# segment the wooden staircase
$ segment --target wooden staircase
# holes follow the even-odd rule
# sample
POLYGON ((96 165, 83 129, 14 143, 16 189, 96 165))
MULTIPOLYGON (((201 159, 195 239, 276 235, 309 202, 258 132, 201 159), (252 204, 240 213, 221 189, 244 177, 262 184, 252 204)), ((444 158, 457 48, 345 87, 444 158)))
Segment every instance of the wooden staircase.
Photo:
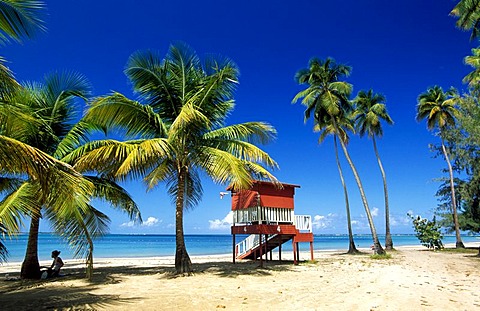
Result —
POLYGON ((249 249, 244 253, 236 255, 237 259, 255 259, 259 258, 261 254, 267 253, 278 247, 288 241, 292 239, 295 235, 276 234, 269 237, 265 246, 265 241, 262 241, 262 244, 256 242, 253 247, 249 249), (262 246, 262 252, 259 251, 262 246))

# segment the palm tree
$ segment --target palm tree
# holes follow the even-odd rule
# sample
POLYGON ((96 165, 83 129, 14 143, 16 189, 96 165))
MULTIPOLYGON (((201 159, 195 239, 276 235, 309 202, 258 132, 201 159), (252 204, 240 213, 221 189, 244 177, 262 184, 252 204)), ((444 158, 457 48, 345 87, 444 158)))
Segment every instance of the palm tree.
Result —
POLYGON ((96 170, 102 175, 114 177, 121 180, 130 177, 143 177, 149 189, 164 181, 175 205, 176 239, 175 268, 177 273, 188 273, 192 271, 191 261, 185 246, 183 222, 183 209, 195 207, 201 199, 203 191, 200 176, 202 172, 209 176, 217 183, 229 184, 235 189, 249 188, 253 178, 276 180, 265 167, 278 167, 269 155, 256 146, 257 143, 266 143, 272 140, 276 132, 270 125, 260 122, 251 122, 226 126, 225 121, 234 106, 233 93, 237 83, 238 69, 230 59, 208 58, 203 66, 192 49, 183 44, 172 45, 163 61, 155 52, 137 52, 130 57, 125 71, 142 102, 131 100, 118 93, 96 99, 89 108, 84 120, 109 130, 123 128, 131 140, 123 142, 108 140, 92 142, 68 157, 78 170, 96 170), (102 160, 103 164, 95 168, 91 167, 91 159, 102 160))
MULTIPOLYGON (((64 200, 58 200, 58 197, 65 198, 77 204, 79 210, 87 209, 84 203, 93 191, 90 183, 68 165, 35 148, 16 140, 0 134, 0 193, 4 193, 20 185, 20 181, 11 177, 27 175, 31 180, 36 182, 41 190, 49 188, 54 189, 54 193, 45 194, 44 192, 40 192, 41 195, 35 199, 44 201, 60 214, 65 213, 66 207, 64 200)), ((22 216, 31 212, 30 202, 20 196, 18 203, 15 207, 2 201, 0 206, 1 232, 9 235, 18 231, 21 226, 21 222, 22 216)), ((8 253, 4 245, 0 242, 0 261, 5 260, 8 253)))
MULTIPOLYGON (((319 143, 323 142, 328 135, 332 134, 334 139, 334 146, 337 166, 344 193, 347 221, 347 226, 349 238, 349 245, 348 254, 356 254, 360 252, 356 248, 353 236, 352 224, 351 220, 349 200, 347 188, 344 178, 338 152, 337 137, 330 115, 322 112, 323 120, 319 118, 314 118, 318 121, 322 121, 322 123, 317 123, 314 128, 314 130, 320 132, 319 143)), ((338 116, 336 122, 338 124, 339 138, 343 140, 345 144, 348 144, 349 138, 347 131, 354 131, 353 122, 349 115, 342 114, 340 120, 338 116)))
MULTIPOLYGON (((108 218, 89 204, 92 197, 103 198, 115 206, 126 210, 132 219, 139 218, 138 209, 126 192, 105 178, 97 178, 90 176, 84 176, 84 180, 93 187, 88 196, 80 198, 82 202, 75 200, 68 200, 74 193, 66 197, 58 196, 55 189, 49 186, 41 189, 37 181, 21 176, 6 176, 5 180, 10 181, 4 184, 9 186, 2 189, 6 194, 1 204, 1 209, 3 213, 10 211, 22 212, 31 218, 26 254, 22 265, 21 278, 38 278, 40 270, 38 260, 38 234, 40 219, 43 216, 49 219, 56 231, 66 237, 75 249, 76 255, 87 255, 88 272, 91 272, 93 244, 92 239, 103 234, 107 231, 108 218), (57 209, 54 203, 36 198, 38 193, 50 194, 55 195, 56 201, 64 201, 62 210, 57 209)), ((75 114, 76 98, 86 99, 89 93, 89 85, 87 80, 81 75, 69 73, 47 75, 45 84, 28 84, 12 98, 9 106, 22 106, 35 122, 35 126, 21 135, 22 140, 58 159, 82 141, 89 129, 88 125, 82 122, 74 124, 75 114)), ((4 123, 8 125, 28 124, 29 120, 22 122, 14 115, 10 115, 12 121, 4 123)), ((5 125, 4 131, 13 135, 17 135, 5 125)), ((18 220, 20 215, 16 215, 18 220)))
POLYGON ((372 90, 366 91, 360 91, 354 101, 356 105, 355 112, 355 118, 357 130, 360 136, 364 136, 366 133, 372 140, 374 150, 382 177, 384 190, 385 204, 385 221, 386 227, 385 246, 387 250, 393 249, 393 243, 390 230, 389 207, 388 192, 386 176, 379 154, 375 137, 382 137, 383 133, 381 122, 383 120, 389 124, 393 124, 393 121, 387 111, 385 103, 385 97, 380 94, 374 94, 372 90))
POLYGON ((37 30, 44 31, 45 27, 41 17, 42 12, 44 11, 45 5, 43 1, 29 0, 2 0, 0 3, 0 43, 5 43, 10 40, 21 41, 22 38, 26 37, 31 38, 37 30))
MULTIPOLYGON (((306 106, 305 115, 305 121, 308 120, 313 112, 315 118, 321 119, 324 112, 330 116, 336 135, 340 135, 339 127, 336 121, 337 117, 349 112, 352 108, 349 98, 352 90, 352 85, 339 79, 345 76, 348 76, 350 72, 350 67, 341 64, 337 64, 332 58, 328 58, 324 61, 313 59, 309 62, 309 68, 299 70, 296 74, 295 79, 300 84, 306 84, 309 86, 304 90, 299 92, 294 98, 292 102, 294 103, 302 98, 301 103, 306 106)), ((351 168, 358 186, 367 217, 370 227, 374 244, 374 252, 381 255, 385 252, 379 242, 366 196, 358 173, 350 157, 344 141, 340 139, 340 143, 346 158, 351 168)))
POLYGON ((474 92, 477 93, 480 91, 480 48, 474 48, 470 51, 472 51, 472 55, 464 57, 464 63, 474 68, 474 70, 465 76, 463 80, 464 83, 468 83, 469 88, 474 92))
POLYGON ((452 15, 458 17, 456 24, 457 27, 463 30, 472 30, 471 39, 472 40, 478 37, 480 28, 480 0, 460 0, 450 13, 452 15))
POLYGON ((440 134, 442 149, 445 159, 447 163, 449 172, 452 201, 452 209, 456 238, 456 248, 464 248, 464 245, 461 239, 458 220, 453 171, 447 150, 444 143, 443 134, 446 127, 455 125, 455 119, 457 112, 455 105, 457 100, 457 94, 456 90, 452 88, 446 92, 439 86, 430 87, 425 93, 420 94, 418 99, 416 120, 420 121, 427 118, 427 129, 432 130, 438 127, 440 134))

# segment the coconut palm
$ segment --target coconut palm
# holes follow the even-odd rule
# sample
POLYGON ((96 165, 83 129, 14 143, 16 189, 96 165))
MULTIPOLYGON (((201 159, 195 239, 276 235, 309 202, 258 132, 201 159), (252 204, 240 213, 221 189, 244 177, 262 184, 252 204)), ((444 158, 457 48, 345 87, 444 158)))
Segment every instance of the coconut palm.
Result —
POLYGON ((386 176, 378 150, 375 137, 382 137, 383 131, 381 124, 381 120, 383 120, 388 124, 393 124, 393 121, 387 111, 385 103, 386 100, 384 96, 380 94, 374 94, 372 90, 367 91, 360 91, 354 101, 356 105, 355 110, 355 118, 357 131, 361 137, 367 134, 372 140, 374 150, 382 177, 383 183, 385 203, 385 224, 386 228, 385 245, 386 249, 389 250, 393 249, 393 243, 390 230, 389 207, 388 190, 386 176))
POLYGON ((175 268, 177 273, 188 273, 192 271, 191 261, 185 246, 183 222, 183 209, 195 207, 201 199, 203 191, 200 176, 202 172, 218 183, 229 184, 235 189, 249 188, 253 178, 276 180, 265 167, 277 167, 276 163, 255 144, 269 142, 275 135, 274 128, 263 122, 250 122, 233 125, 225 125, 225 120, 234 107, 233 93, 237 83, 238 69, 230 59, 208 58, 203 66, 194 51, 184 44, 171 45, 164 60, 152 51, 134 53, 129 59, 125 72, 140 97, 140 102, 129 99, 118 93, 96 99, 91 105, 84 119, 108 130, 123 128, 130 140, 123 142, 108 140, 92 142, 68 157, 79 170, 97 170, 100 174, 117 178, 143 177, 149 189, 164 181, 175 205, 176 239, 175 268), (104 161, 100 167, 91 167, 91 159, 104 161))
POLYGON ((450 13, 452 15, 458 17, 456 24, 457 27, 463 30, 472 30, 471 38, 472 40, 478 37, 480 28, 480 0, 460 0, 450 13))
POLYGON ((43 1, 29 0, 4 0, 0 2, 0 43, 5 43, 10 40, 21 41, 21 39, 26 37, 30 38, 39 30, 44 31, 45 27, 41 17, 42 12, 44 11, 45 5, 43 1))
MULTIPOLYGON (((79 211, 87 208, 83 202, 85 202, 93 190, 90 183, 68 165, 35 148, 16 140, 0 134, 0 194, 7 192, 20 184, 19 180, 12 177, 17 176, 27 176, 30 180, 34 181, 38 184, 40 189, 52 188, 56 195, 51 193, 47 195, 43 192, 37 193, 36 201, 43 200, 60 214, 65 214, 68 206, 63 200, 58 200, 57 197, 64 198, 77 205, 79 211)), ((0 214, 2 233, 11 234, 20 230, 22 216, 31 212, 30 202, 20 197, 19 203, 14 207, 4 202, 0 204, 0 214)), ((0 262, 6 259, 7 251, 4 245, 0 243, 0 262)))
MULTIPOLYGON (((320 132, 319 143, 323 142, 328 135, 333 135, 336 160, 338 170, 344 193, 347 221, 347 226, 349 238, 349 243, 348 254, 356 254, 360 252, 356 248, 353 236, 352 224, 351 220, 349 198, 346 184, 344 178, 343 172, 340 161, 338 151, 337 137, 334 126, 331 121, 331 117, 326 113, 321 113, 322 118, 315 118, 317 121, 313 131, 320 132)), ((349 115, 343 114, 337 118, 336 122, 338 126, 339 134, 338 138, 343 140, 346 145, 349 141, 348 131, 352 131, 354 130, 352 118, 349 115)))
MULTIPOLYGON (((309 68, 299 70, 296 74, 295 79, 300 84, 308 84, 307 88, 296 95, 292 102, 294 103, 302 99, 301 103, 306 106, 305 115, 305 121, 309 119, 313 112, 315 119, 321 119, 324 112, 330 116, 334 130, 338 137, 340 133, 339 127, 336 121, 338 116, 347 113, 352 110, 351 102, 348 99, 352 90, 352 85, 339 79, 349 75, 350 71, 350 67, 341 64, 337 64, 332 58, 328 58, 324 61, 313 58, 309 63, 309 68)), ((371 231, 373 240, 375 253, 380 254, 385 253, 379 242, 378 237, 366 196, 358 173, 350 157, 344 141, 339 139, 342 148, 346 158, 351 168, 358 186, 371 231)))
POLYGON ((441 140, 442 150, 447 163, 449 172, 452 201, 452 209, 456 238, 456 248, 464 248, 464 245, 461 239, 458 220, 453 171, 447 150, 444 143, 443 134, 446 127, 455 125, 455 119, 458 112, 455 106, 457 99, 457 91, 452 88, 446 92, 439 86, 435 86, 430 88, 425 92, 419 95, 418 99, 416 120, 420 121, 426 118, 427 122, 427 127, 430 131, 438 127, 441 140))
MULTIPOLYGON (((68 200, 74 193, 64 197, 58 195, 55 190, 49 186, 42 188, 36 180, 29 179, 24 176, 7 176, 3 179, 9 181, 3 189, 5 196, 0 206, 2 214, 17 212, 16 218, 20 219, 20 214, 27 214, 31 219, 27 249, 21 272, 21 278, 38 278, 40 270, 38 260, 38 234, 40 218, 45 217, 49 219, 56 231, 66 237, 74 248, 76 255, 86 255, 90 273, 92 267, 91 254, 93 250, 92 239, 107 232, 108 218, 89 204, 91 198, 103 198, 115 206, 127 211, 132 219, 138 218, 139 214, 136 206, 126 192, 105 178, 97 178, 90 176, 84 176, 84 180, 90 185, 92 189, 87 197, 83 197, 75 200, 68 200), (49 201, 38 199, 38 193, 46 195, 53 195, 54 199, 49 201), (63 201, 64 206, 63 210, 58 210, 52 200, 63 201), (82 202, 75 202, 81 198, 82 202), (77 206, 84 206, 80 210, 77 206)), ((44 84, 36 83, 27 84, 17 95, 11 98, 10 106, 23 105, 26 109, 27 114, 36 121, 34 128, 21 134, 22 140, 58 159, 82 141, 89 129, 89 125, 82 122, 75 124, 76 98, 86 99, 89 93, 89 83, 83 76, 72 73, 58 73, 47 76, 44 84)), ((6 122, 7 125, 28 124, 29 120, 20 119, 15 115, 11 115, 12 122, 6 122)), ((13 135, 13 131, 5 126, 4 131, 13 135)))

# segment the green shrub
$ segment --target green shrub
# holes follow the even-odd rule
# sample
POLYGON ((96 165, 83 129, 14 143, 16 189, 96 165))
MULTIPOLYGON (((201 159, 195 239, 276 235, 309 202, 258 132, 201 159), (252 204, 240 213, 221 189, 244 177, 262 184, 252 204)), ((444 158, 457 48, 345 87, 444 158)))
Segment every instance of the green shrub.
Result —
POLYGON ((436 223, 435 216, 432 221, 427 219, 419 217, 421 216, 414 217, 410 214, 406 214, 411 218, 413 222, 413 226, 416 233, 416 237, 418 238, 422 245, 427 247, 429 249, 434 249, 432 250, 440 249, 444 248, 442 241, 441 241, 443 237, 440 230, 441 226, 436 223))

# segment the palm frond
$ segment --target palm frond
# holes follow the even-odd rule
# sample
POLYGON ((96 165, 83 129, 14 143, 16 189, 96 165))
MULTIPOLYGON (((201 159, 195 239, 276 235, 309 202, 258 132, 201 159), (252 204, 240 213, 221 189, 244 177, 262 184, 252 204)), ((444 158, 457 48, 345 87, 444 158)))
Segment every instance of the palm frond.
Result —
POLYGON ((95 189, 93 197, 110 203, 111 207, 118 209, 124 212, 129 216, 130 220, 141 222, 142 220, 140 211, 133 199, 127 191, 116 183, 105 178, 98 177, 94 176, 85 176, 86 179, 90 181, 94 185, 95 189))
POLYGON ((106 130, 119 129, 126 129, 126 136, 134 138, 140 136, 144 138, 164 137, 167 130, 165 124, 158 114, 155 113, 152 107, 143 105, 127 98, 123 95, 119 93, 115 93, 105 97, 98 97, 92 102, 86 114, 83 119, 84 121, 98 126, 106 130))
POLYGON ((37 30, 44 31, 45 29, 44 23, 42 20, 42 14, 45 8, 45 5, 43 1, 29 0, 4 0, 0 2, 0 42, 4 44, 5 43, 12 39, 16 41, 21 41, 21 39, 26 37, 31 38, 37 30))
POLYGON ((61 159, 73 151, 76 147, 80 146, 88 141, 88 134, 96 130, 101 130, 98 126, 80 120, 79 122, 75 124, 59 143, 53 155, 56 159, 61 159))
POLYGON ((244 122, 246 123, 232 125, 219 128, 208 132, 203 135, 204 139, 209 140, 214 140, 218 139, 227 140, 240 140, 249 142, 254 144, 258 143, 261 144, 265 144, 269 143, 275 139, 276 135, 276 131, 270 124, 261 122, 244 122))
POLYGON ((39 213, 41 208, 39 197, 39 192, 41 190, 38 185, 27 182, 24 182, 23 184, 7 195, 5 197, 0 203, 0 221, 10 234, 14 233, 18 233, 23 224, 22 221, 23 216, 35 217, 36 218, 40 217, 39 213))

